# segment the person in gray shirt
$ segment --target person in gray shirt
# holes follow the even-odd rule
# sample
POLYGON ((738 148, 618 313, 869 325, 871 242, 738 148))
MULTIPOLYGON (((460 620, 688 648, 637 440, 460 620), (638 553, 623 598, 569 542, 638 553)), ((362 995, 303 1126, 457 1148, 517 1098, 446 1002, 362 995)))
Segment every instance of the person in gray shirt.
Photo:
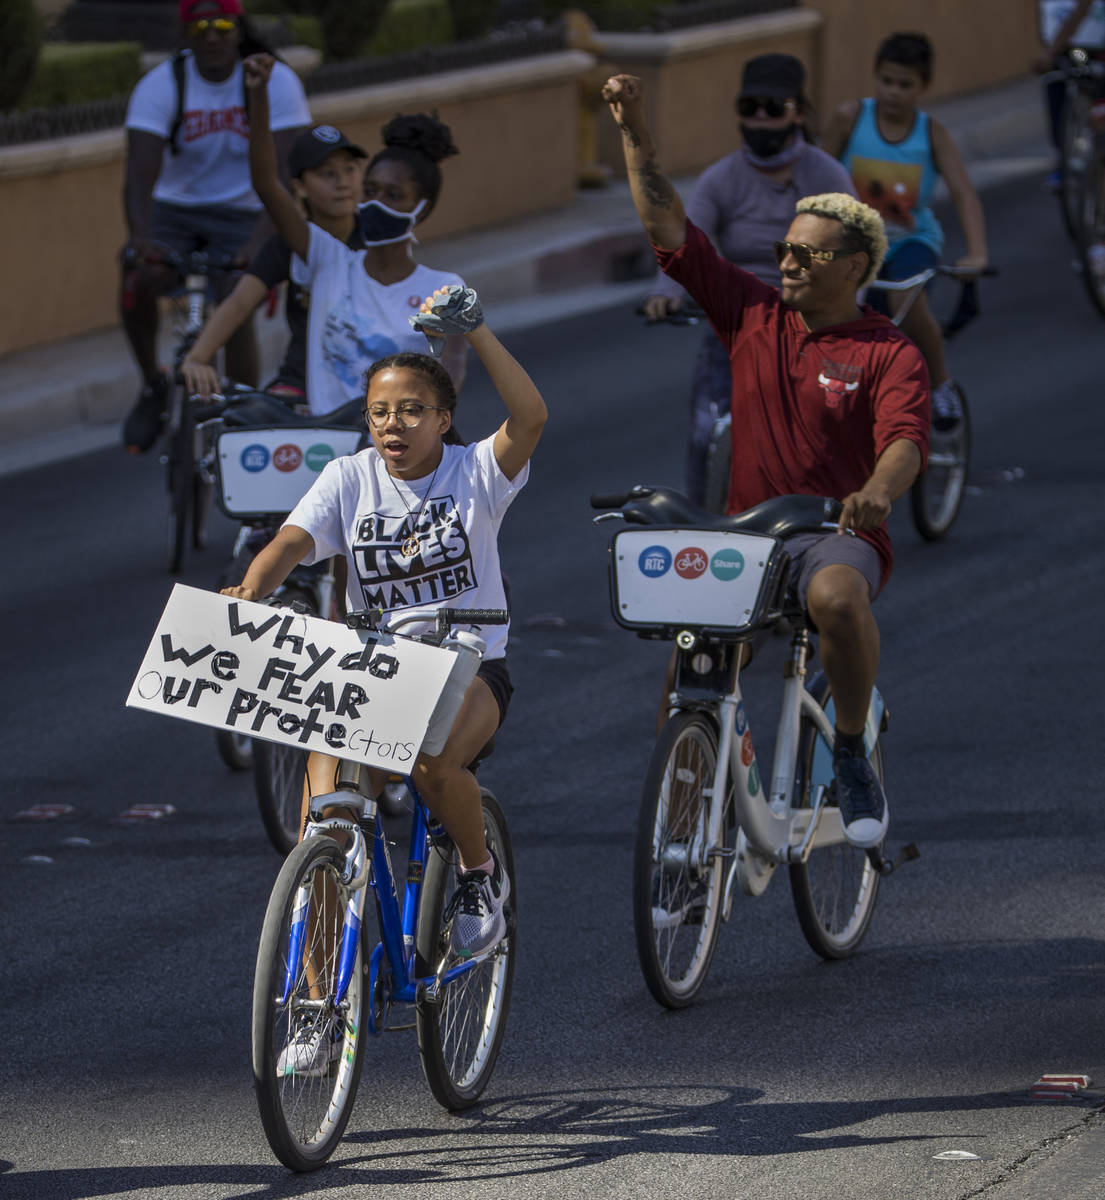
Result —
MULTIPOLYGON (((855 196, 854 184, 841 163, 812 144, 809 126, 812 111, 804 93, 806 74, 802 63, 792 55, 774 53, 757 56, 746 62, 736 103, 743 146, 702 171, 685 206, 688 218, 707 234, 724 257, 774 287, 780 278, 772 243, 784 238, 794 217, 796 201, 805 196, 837 191, 855 196)), ((692 386, 685 486, 689 497, 698 504, 704 500, 706 454, 716 418, 730 411, 731 385, 728 354, 712 330, 707 330, 696 359, 692 386)), ((679 285, 660 272, 642 308, 647 320, 655 322, 680 312, 687 302, 679 285)))

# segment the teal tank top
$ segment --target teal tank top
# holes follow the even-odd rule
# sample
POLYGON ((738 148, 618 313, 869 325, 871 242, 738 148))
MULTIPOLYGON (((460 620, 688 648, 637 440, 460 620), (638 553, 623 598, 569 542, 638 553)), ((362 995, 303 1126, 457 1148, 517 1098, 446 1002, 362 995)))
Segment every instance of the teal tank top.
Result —
POLYGON ((875 99, 866 97, 861 103, 860 112, 842 156, 842 161, 851 176, 860 200, 876 209, 883 218, 892 254, 903 243, 916 240, 926 244, 939 256, 943 248, 943 231, 930 206, 938 174, 932 152, 929 114, 919 111, 907 137, 896 143, 885 140, 878 130, 875 99))

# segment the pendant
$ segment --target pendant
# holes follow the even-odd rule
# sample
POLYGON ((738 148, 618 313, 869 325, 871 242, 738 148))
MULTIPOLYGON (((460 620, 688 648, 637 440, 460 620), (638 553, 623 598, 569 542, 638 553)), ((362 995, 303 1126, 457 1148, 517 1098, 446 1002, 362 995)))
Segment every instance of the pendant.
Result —
POLYGON ((403 555, 409 558, 414 557, 418 552, 418 538, 412 534, 407 537, 402 543, 400 548, 403 555))

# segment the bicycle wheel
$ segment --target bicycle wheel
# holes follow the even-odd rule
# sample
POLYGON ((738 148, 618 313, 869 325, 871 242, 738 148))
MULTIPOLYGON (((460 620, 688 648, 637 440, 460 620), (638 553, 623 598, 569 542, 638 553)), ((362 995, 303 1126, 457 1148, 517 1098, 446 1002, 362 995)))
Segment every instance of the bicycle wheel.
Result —
POLYGON ((184 388, 179 385, 174 388, 174 395, 170 410, 170 432, 168 440, 167 463, 169 498, 167 534, 168 571, 176 575, 182 567, 194 492, 194 427, 191 408, 184 388))
POLYGON ((965 490, 968 472, 971 441, 971 424, 967 398, 960 385, 954 384, 961 402, 962 418, 952 430, 941 432, 933 429, 930 436, 930 448, 926 469, 913 483, 910 493, 911 510, 916 530, 928 541, 940 541, 950 530, 958 514, 965 490))
POLYGON ((1095 147, 1080 180, 1078 245, 1082 280, 1088 296, 1099 313, 1105 316, 1105 144, 1095 147))
POLYGON ((274 848, 282 855, 287 855, 298 842, 302 819, 302 802, 308 751, 301 748, 257 739, 253 744, 252 761, 255 791, 261 818, 266 832, 274 848))
MULTIPOLYGON (((506 904, 507 935, 491 955, 441 987, 436 1001, 421 995, 416 1006, 417 1039, 424 1074, 433 1096, 443 1106, 454 1111, 475 1105, 490 1079, 505 1032, 511 994, 516 940, 517 881, 509 832, 501 807, 487 789, 481 789, 484 821, 489 846, 510 877, 511 894, 506 904)), ((418 915, 416 945, 422 969, 429 973, 435 971, 446 949, 443 913, 456 886, 457 855, 449 842, 430 846, 418 915)))
MULTIPOLYGON (((708 855, 705 868, 696 867, 689 859, 688 848, 705 835, 709 820, 708 794, 713 787, 717 755, 717 734, 714 724, 705 714, 681 712, 664 726, 653 750, 646 775, 638 821, 634 860, 633 909, 638 958, 649 990, 658 1002, 672 1009, 687 1006, 701 988, 714 953, 721 920, 727 860, 723 847, 708 855)), ((733 834, 727 813, 723 838, 733 834)))
POLYGON ((1060 209, 1064 226, 1068 234, 1076 243, 1080 242, 1081 215, 1080 210, 1083 177, 1092 155, 1093 139, 1091 124, 1092 97, 1086 88, 1069 88, 1061 137, 1062 180, 1059 192, 1060 209))
MULTIPOLYGON (((811 948, 825 959, 844 959, 855 953, 867 930, 875 907, 881 877, 872 865, 866 851, 845 842, 812 850, 806 862, 793 864, 789 869, 792 895, 801 929, 811 948)), ((803 717, 799 740, 796 804, 804 808, 812 805, 815 754, 820 744, 820 754, 831 756, 831 748, 820 738, 812 722, 803 717)), ((809 691, 823 708, 829 700, 829 684, 822 672, 809 683, 809 691)), ((882 744, 880 740, 870 757, 876 776, 885 784, 882 744)))
POLYGON ((708 511, 723 514, 727 511, 730 476, 731 454, 731 416, 727 413, 715 419, 706 452, 704 494, 703 505, 708 511))
POLYGON ((214 493, 214 482, 206 468, 197 464, 193 471, 193 485, 191 511, 191 543, 194 550, 205 550, 208 540, 208 523, 213 503, 214 493))
POLYGON ((231 729, 220 729, 215 731, 215 742, 220 757, 226 766, 235 771, 245 771, 251 769, 253 762, 253 739, 246 734, 231 729))
POLYGON ((355 1099, 364 1051, 361 1023, 364 971, 360 933, 350 982, 344 999, 338 1004, 335 993, 345 909, 351 893, 342 882, 344 854, 328 836, 316 836, 299 845, 281 867, 266 910, 255 970, 252 1023, 252 1062, 259 1109, 266 1137, 276 1157, 293 1171, 312 1171, 325 1163, 341 1138, 355 1099), (301 1048, 314 1037, 314 1043, 293 1066, 289 1050, 297 1042, 301 1048), (301 912, 304 901, 310 905, 305 919, 301 912))

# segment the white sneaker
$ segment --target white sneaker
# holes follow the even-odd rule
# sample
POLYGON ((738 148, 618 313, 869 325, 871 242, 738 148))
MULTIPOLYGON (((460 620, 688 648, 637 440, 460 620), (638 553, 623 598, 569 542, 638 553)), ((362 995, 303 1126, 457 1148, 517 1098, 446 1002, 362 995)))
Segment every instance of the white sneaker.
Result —
POLYGON ((327 1020, 320 1024, 309 1018, 302 1021, 282 1051, 277 1061, 276 1072, 278 1078, 293 1075, 304 1077, 315 1077, 327 1074, 331 1064, 340 1058, 342 1039, 334 1036, 332 1022, 327 1020))
POLYGON ((450 949, 457 958, 466 959, 485 952, 502 940, 506 932, 504 905, 510 894, 510 880, 498 860, 493 855, 494 869, 491 875, 483 871, 464 872, 459 876, 458 885, 446 909, 445 920, 449 927, 450 949))

